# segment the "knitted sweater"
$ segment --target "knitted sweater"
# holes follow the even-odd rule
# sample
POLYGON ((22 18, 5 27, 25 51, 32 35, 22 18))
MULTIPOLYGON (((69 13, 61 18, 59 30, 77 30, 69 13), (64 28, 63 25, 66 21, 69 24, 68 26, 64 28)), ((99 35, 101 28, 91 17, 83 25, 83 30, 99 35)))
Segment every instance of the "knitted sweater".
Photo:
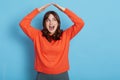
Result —
POLYGON ((31 27, 31 22, 34 17, 39 13, 40 13, 37 8, 35 9, 22 19, 21 23, 20 21, 20 26, 21 28, 24 32, 32 41, 34 45, 35 54, 35 58, 34 67, 36 71, 45 73, 50 74, 58 74, 69 70, 69 58, 68 60, 69 46, 70 40, 81 30, 84 25, 84 24, 83 20, 73 13, 73 12, 66 8, 64 12, 71 20, 74 24, 65 30, 64 30, 62 35, 59 40, 56 41, 52 40, 52 42, 49 42, 46 38, 42 36, 42 34, 41 30, 39 30, 35 28, 32 25, 31 27))

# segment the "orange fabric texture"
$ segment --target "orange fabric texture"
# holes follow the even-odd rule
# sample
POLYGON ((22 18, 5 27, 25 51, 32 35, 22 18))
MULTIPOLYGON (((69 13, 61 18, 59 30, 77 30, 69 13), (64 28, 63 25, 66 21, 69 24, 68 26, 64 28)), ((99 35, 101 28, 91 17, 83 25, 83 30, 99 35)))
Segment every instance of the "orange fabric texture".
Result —
POLYGON ((34 66, 36 71, 45 73, 50 74, 58 74, 69 70, 69 58, 68 60, 69 46, 70 40, 81 30, 84 25, 84 24, 83 20, 74 14, 73 12, 66 8, 64 12, 71 20, 74 24, 67 29, 63 31, 63 33, 59 40, 56 41, 52 40, 52 42, 49 42, 46 38, 42 36, 42 34, 41 30, 35 29, 35 28, 31 26, 31 22, 34 17, 39 13, 38 9, 37 8, 35 9, 30 13, 28 15, 24 17, 20 23, 20 26, 21 28, 28 37, 33 41, 35 52, 35 61, 34 66))

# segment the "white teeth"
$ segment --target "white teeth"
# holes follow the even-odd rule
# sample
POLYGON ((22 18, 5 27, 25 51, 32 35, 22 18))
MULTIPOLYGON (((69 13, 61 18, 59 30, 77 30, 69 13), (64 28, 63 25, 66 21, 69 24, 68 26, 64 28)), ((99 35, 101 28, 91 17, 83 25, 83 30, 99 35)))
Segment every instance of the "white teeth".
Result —
POLYGON ((54 26, 49 26, 49 28, 54 28, 54 26))
POLYGON ((49 26, 50 28, 54 28, 54 26, 49 26))

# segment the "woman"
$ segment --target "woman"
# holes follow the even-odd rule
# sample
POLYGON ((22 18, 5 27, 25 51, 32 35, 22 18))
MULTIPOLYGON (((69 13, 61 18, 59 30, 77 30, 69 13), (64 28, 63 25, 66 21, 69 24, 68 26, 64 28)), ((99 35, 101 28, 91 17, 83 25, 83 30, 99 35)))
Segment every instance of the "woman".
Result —
POLYGON ((38 73, 37 76, 37 80, 69 80, 68 69, 69 71, 69 62, 68 58, 69 44, 71 39, 81 30, 84 25, 84 24, 83 20, 73 13, 73 12, 66 8, 62 7, 57 4, 52 3, 43 6, 39 8, 34 9, 33 11, 23 18, 24 19, 20 22, 20 26, 22 29, 29 37, 33 42, 34 43, 35 55, 35 62, 34 67, 35 65, 35 69, 38 73), (59 17, 56 12, 52 11, 48 11, 44 16, 43 23, 43 30, 38 30, 31 26, 30 24, 32 20, 37 14, 41 12, 49 6, 52 5, 56 7, 68 16, 74 24, 72 26, 65 30, 64 31, 60 30, 60 21, 59 17))

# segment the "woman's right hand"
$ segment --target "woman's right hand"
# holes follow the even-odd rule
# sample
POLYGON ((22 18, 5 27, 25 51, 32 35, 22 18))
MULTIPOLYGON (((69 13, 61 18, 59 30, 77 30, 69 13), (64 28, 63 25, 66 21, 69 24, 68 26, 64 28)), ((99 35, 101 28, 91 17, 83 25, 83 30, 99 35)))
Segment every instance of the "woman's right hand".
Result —
POLYGON ((53 3, 48 3, 50 4, 47 4, 39 8, 38 9, 39 12, 43 11, 45 9, 51 5, 55 6, 56 7, 60 10, 64 12, 65 10, 65 8, 57 4, 53 3))
POLYGON ((39 12, 43 11, 45 9, 51 5, 52 5, 52 3, 48 3, 50 4, 47 4, 39 8, 38 9, 39 12))

